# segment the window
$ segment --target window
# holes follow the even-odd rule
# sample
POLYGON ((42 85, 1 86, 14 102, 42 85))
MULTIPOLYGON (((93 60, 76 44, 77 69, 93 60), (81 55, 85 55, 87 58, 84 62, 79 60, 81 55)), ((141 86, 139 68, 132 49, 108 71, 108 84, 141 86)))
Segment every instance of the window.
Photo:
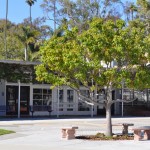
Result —
POLYGON ((128 100, 130 100, 137 96, 137 95, 136 91, 134 96, 134 91, 129 89, 123 89, 123 99, 128 100))
POLYGON ((63 90, 59 90, 59 102, 62 103, 63 103, 64 95, 64 91, 63 90))
MULTIPOLYGON (((79 99, 78 104, 78 111, 90 111, 90 106, 83 101, 86 99, 81 99, 83 100, 79 99)), ((80 90, 81 95, 82 95, 88 98, 90 95, 88 90, 80 90)))
POLYGON ((81 95, 85 96, 85 97, 89 98, 90 96, 89 90, 80 90, 81 95))
POLYGON ((45 106, 50 105, 51 105, 52 101, 52 90, 50 89, 33 89, 33 105, 47 105, 45 106))
POLYGON ((64 108, 63 103, 62 103, 60 104, 59 105, 59 111, 63 111, 63 106, 64 108))
POLYGON ((79 100, 78 105, 78 111, 90 111, 90 106, 83 102, 80 102, 79 100))
POLYGON ((63 111, 64 103, 63 104, 64 98, 64 90, 60 89, 57 89, 57 105, 59 100, 59 111, 63 111), (59 93, 59 99, 58 96, 58 91, 59 93))
POLYGON ((73 110, 74 106, 74 102, 73 104, 74 100, 74 91, 70 89, 68 90, 67 91, 67 102, 66 107, 67 105, 67 111, 73 111, 74 109, 73 110))
POLYGON ((74 100, 74 91, 72 90, 67 90, 67 102, 72 103, 74 100))

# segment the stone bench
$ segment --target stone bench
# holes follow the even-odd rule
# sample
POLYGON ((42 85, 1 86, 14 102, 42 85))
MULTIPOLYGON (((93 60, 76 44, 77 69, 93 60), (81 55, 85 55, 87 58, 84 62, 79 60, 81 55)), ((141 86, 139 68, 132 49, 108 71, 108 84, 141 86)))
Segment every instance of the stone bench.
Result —
POLYGON ((150 140, 150 126, 139 126, 141 127, 132 128, 132 129, 134 132, 134 140, 139 140, 137 141, 142 140, 150 140))
POLYGON ((62 138, 65 138, 69 140, 71 139, 75 139, 75 129, 77 129, 79 128, 75 126, 73 127, 63 127, 62 130, 62 138))
POLYGON ((130 126, 134 126, 134 124, 132 123, 115 123, 117 124, 112 124, 112 126, 122 126, 122 134, 124 135, 128 135, 128 127, 130 126))

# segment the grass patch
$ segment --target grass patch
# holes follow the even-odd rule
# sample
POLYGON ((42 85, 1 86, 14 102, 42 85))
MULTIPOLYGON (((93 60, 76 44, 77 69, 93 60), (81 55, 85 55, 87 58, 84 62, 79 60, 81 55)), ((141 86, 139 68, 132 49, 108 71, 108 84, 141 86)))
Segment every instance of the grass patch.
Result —
POLYGON ((2 135, 14 133, 16 132, 8 130, 2 129, 0 129, 0 136, 2 135))

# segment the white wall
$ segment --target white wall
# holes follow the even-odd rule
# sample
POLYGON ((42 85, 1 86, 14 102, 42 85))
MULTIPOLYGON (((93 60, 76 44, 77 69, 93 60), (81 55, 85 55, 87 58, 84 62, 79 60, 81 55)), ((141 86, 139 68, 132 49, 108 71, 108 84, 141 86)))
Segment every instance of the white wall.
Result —
MULTIPOLYGON (((64 95, 63 99, 63 103, 60 103, 59 101, 59 107, 58 104, 58 89, 57 87, 53 89, 52 90, 52 110, 51 115, 57 116, 66 115, 91 115, 91 110, 89 111, 78 111, 78 96, 76 92, 74 90, 74 98, 73 103, 68 103, 67 100, 67 90, 70 89, 70 88, 66 86, 59 87, 60 90, 63 90, 64 94, 63 97, 64 95), (73 109, 73 111, 68 111, 67 109, 69 104, 74 106, 73 107, 69 107, 73 109), (62 110, 64 111, 57 110, 60 108, 64 109, 62 110)), ((43 84, 44 85, 38 84, 31 84, 30 87, 30 105, 34 104, 33 103, 33 89, 36 88, 44 88, 42 89, 46 88, 49 89, 51 85, 43 84)), ((39 116, 46 115, 50 114, 47 112, 34 112, 34 116, 39 116)), ((96 115, 97 113, 97 108, 95 105, 94 108, 93 114, 96 115)), ((31 116, 31 113, 30 114, 31 116)))
MULTIPOLYGON (((60 115, 90 115, 92 114, 91 107, 90 105, 90 110, 88 111, 78 111, 78 99, 79 99, 77 94, 74 90, 74 99, 73 103, 68 103, 67 100, 67 90, 70 89, 69 87, 65 86, 59 88, 64 90, 64 97, 62 105, 63 111, 58 111, 58 98, 57 94, 58 88, 56 88, 52 89, 52 110, 51 115, 55 116, 60 115), (69 107, 73 109, 73 111, 68 111, 67 109, 69 104, 73 106, 69 107)), ((30 105, 33 105, 33 89, 36 88, 50 89, 51 84, 34 84, 30 83, 28 84, 24 84, 27 86, 30 86, 30 105)), ((5 82, 3 79, 0 83, 0 105, 6 105, 5 98, 6 93, 4 92, 6 91, 5 86, 5 82)), ((39 111, 41 112, 34 112, 35 117, 36 116, 49 115, 49 112, 43 112, 39 111)), ((93 115, 97 115, 97 107, 95 104, 94 107, 93 115)), ((118 107, 118 105, 115 105, 115 109, 119 108, 118 107)), ((22 83, 21 82, 21 86, 25 85, 22 83)), ((13 85, 18 85, 18 83, 17 83, 13 85)), ((8 85, 12 83, 7 83, 8 85)), ((84 88, 80 87, 82 88, 80 89, 86 89, 84 88)), ((119 113, 117 112, 117 110, 115 114, 119 113)), ((31 115, 32 115, 31 111, 30 114, 31 115)), ((60 104, 61 106, 61 103, 60 104)))

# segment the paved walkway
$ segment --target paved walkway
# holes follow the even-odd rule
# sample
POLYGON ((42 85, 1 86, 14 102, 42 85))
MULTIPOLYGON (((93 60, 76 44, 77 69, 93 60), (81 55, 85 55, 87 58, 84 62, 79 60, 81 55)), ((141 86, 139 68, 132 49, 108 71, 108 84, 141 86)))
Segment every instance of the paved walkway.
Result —
MULTIPOLYGON (((150 140, 146 141, 92 141, 80 140, 76 139, 72 140, 66 140, 61 138, 61 128, 63 127, 70 126, 74 125, 80 127, 77 131, 77 135, 94 134, 98 132, 104 132, 106 126, 105 121, 107 120, 103 119, 94 118, 90 119, 89 119, 85 118, 87 119, 56 119, 28 120, 22 120, 24 119, 18 120, 0 121, 0 128, 13 130, 17 133, 8 135, 0 136, 0 149, 3 150, 101 150, 119 150, 117 149, 126 150, 139 150, 143 149, 146 150, 150 150, 150 140)), ((123 122, 134 123, 135 126, 144 125, 150 125, 150 117, 145 117, 147 118, 114 118, 112 119, 113 123, 118 123, 123 122)), ((121 133, 121 127, 113 127, 113 132, 121 133)), ((132 132, 131 128, 129 128, 129 132, 132 132)))

